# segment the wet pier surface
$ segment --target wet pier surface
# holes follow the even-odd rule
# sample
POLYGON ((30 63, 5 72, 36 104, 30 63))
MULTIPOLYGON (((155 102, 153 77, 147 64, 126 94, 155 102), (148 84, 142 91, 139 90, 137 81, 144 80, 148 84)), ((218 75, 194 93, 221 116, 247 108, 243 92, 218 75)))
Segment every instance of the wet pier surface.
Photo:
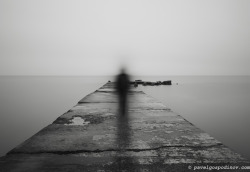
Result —
POLYGON ((209 135, 186 120, 181 116, 173 112, 167 107, 160 102, 136 88, 131 89, 129 93, 128 100, 129 104, 128 115, 124 117, 119 116, 118 102, 114 82, 109 82, 99 89, 83 98, 79 103, 52 123, 30 138, 12 150, 5 156, 0 158, 0 171, 88 171, 189 171, 193 171, 194 165, 249 165, 248 161, 209 135))

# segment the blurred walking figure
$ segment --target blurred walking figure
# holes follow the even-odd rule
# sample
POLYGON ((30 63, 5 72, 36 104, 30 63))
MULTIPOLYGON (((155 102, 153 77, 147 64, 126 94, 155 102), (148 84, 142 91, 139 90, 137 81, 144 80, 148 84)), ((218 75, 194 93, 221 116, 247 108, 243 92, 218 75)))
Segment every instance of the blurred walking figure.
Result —
POLYGON ((116 86, 119 98, 119 104, 120 112, 122 116, 126 115, 127 107, 127 97, 130 85, 129 80, 129 76, 125 73, 125 69, 122 69, 120 74, 117 77, 116 86))
POLYGON ((129 76, 125 73, 125 69, 122 69, 120 74, 117 76, 116 81, 116 86, 119 102, 118 112, 117 121, 117 142, 119 153, 116 158, 116 162, 118 165, 118 171, 121 171, 125 169, 129 169, 134 172, 133 158, 126 152, 126 149, 128 149, 130 145, 130 134, 129 115, 128 111, 129 113, 128 107, 129 109, 128 99, 128 95, 130 87, 130 83, 129 76))
POLYGON ((128 94, 130 85, 129 80, 129 76, 126 74, 124 69, 122 69, 120 74, 117 77, 116 82, 116 86, 119 102, 117 122, 118 127, 117 134, 117 142, 120 150, 123 150, 129 145, 130 141, 130 130, 129 126, 128 109, 128 94))

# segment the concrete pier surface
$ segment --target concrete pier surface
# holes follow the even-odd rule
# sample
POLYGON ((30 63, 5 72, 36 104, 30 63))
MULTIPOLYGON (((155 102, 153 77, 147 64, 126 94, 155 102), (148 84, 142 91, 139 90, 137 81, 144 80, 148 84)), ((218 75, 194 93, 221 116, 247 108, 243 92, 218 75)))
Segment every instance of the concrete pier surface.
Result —
POLYGON ((167 107, 160 102, 136 88, 132 88, 129 92, 128 99, 129 105, 128 116, 122 118, 119 114, 119 107, 114 82, 108 82, 99 89, 80 100, 77 105, 58 118, 52 123, 24 142, 12 150, 5 156, 0 158, 0 171, 14 172, 45 171, 106 171, 193 171, 196 166, 204 166, 205 171, 211 171, 205 168, 219 168, 215 166, 220 166, 220 171, 224 171, 231 166, 237 166, 239 168, 247 166, 248 170, 244 169, 237 169, 227 171, 250 171, 250 165, 249 161, 227 147, 220 142, 209 135, 186 120, 181 116, 173 112, 167 107))

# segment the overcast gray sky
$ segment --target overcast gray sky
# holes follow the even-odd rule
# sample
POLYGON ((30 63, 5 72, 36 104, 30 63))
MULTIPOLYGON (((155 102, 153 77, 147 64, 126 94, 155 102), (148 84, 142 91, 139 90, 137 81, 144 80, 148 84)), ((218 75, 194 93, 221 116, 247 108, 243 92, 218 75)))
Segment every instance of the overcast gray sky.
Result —
POLYGON ((39 0, 0 0, 0 75, 111 75, 116 73, 121 65, 125 63, 131 74, 144 75, 250 75, 250 0, 244 0, 39 0))

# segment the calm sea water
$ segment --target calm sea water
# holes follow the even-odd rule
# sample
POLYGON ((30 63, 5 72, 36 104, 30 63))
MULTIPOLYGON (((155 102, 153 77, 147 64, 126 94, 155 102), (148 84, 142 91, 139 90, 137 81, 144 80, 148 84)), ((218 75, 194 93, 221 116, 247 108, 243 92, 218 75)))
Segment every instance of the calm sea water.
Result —
MULTIPOLYGON (((173 86, 139 86, 143 91, 161 101, 171 109, 176 112, 232 149, 250 160, 250 137, 248 132, 250 131, 250 76, 161 76, 157 77, 139 76, 132 79, 142 79, 147 81, 172 80, 173 86)), ((49 124, 77 103, 82 98, 100 87, 109 80, 114 80, 114 77, 92 77, 0 77, 0 156, 2 156, 49 124)))

